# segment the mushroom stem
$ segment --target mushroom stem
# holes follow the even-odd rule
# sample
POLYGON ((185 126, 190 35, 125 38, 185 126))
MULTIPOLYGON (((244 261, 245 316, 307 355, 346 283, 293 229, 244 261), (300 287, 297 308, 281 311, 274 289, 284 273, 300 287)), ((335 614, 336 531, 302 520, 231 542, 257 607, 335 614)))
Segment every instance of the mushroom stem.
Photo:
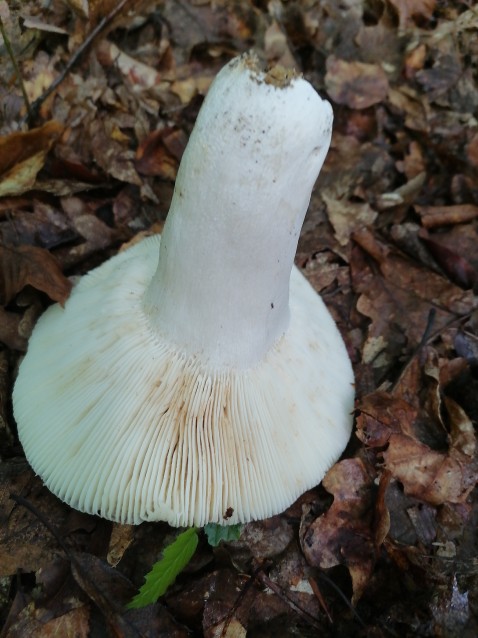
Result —
POLYGON ((205 100, 181 163, 172 203, 162 237, 158 269, 146 294, 145 307, 151 324, 160 337, 177 345, 189 355, 199 355, 213 366, 243 368, 256 364, 287 329, 289 322, 289 281, 299 235, 314 184, 330 144, 332 113, 329 103, 321 99, 309 83, 298 77, 272 82, 269 75, 260 71, 253 56, 245 55, 232 61, 217 76, 205 100))
POLYGON ((354 396, 352 368, 342 338, 323 302, 293 263, 299 232, 315 181, 330 142, 332 111, 307 82, 278 68, 263 74, 252 57, 244 55, 228 64, 211 86, 182 161, 164 235, 150 237, 125 250, 80 279, 64 307, 52 305, 37 322, 15 384, 13 404, 20 439, 29 462, 52 492, 75 508, 126 523, 162 520, 178 526, 246 522, 280 513, 305 490, 318 484, 345 448, 351 432, 354 396))

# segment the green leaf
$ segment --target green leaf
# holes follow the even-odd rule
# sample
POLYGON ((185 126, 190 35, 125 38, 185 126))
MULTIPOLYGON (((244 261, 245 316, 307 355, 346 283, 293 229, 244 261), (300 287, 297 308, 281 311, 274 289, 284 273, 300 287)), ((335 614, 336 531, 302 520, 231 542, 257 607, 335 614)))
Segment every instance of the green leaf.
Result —
POLYGON ((145 582, 140 589, 138 593, 127 605, 127 609, 144 607, 157 601, 159 597, 163 595, 179 574, 189 562, 194 554, 198 543, 198 536, 196 527, 192 527, 179 534, 173 542, 164 549, 163 558, 156 562, 150 572, 145 576, 145 582))
POLYGON ((209 544, 214 547, 218 546, 221 541, 231 541, 239 539, 242 529, 242 525, 240 524, 224 526, 217 524, 209 523, 204 528, 209 544))

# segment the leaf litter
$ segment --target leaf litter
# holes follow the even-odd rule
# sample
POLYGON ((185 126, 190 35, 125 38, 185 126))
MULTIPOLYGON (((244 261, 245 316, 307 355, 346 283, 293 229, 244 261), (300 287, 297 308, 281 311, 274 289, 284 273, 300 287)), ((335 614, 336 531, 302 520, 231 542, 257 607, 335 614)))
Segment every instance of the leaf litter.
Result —
POLYGON ((478 142, 477 13, 473 3, 395 0, 266 2, 180 1, 104 3, 92 0, 1 2, 0 15, 13 58, 0 38, 0 198, 0 557, 2 637, 61 635, 186 636, 300 635, 347 636, 451 636, 477 634, 478 570, 477 524, 478 320, 477 306, 478 142), (356 430, 342 460, 329 471, 322 484, 304 495, 282 515, 244 526, 239 539, 228 538, 212 549, 201 532, 197 552, 162 599, 143 609, 124 608, 173 537, 166 524, 121 527, 72 511, 49 493, 26 465, 16 434, 9 393, 32 326, 50 300, 64 302, 74 279, 106 259, 127 242, 161 226, 169 206, 180 158, 205 93, 218 69, 233 56, 253 46, 266 62, 296 66, 333 105, 335 117, 332 147, 315 190, 299 244, 297 263, 326 301, 343 334, 355 368, 357 385, 356 430), (53 81, 57 87, 43 100, 53 81))

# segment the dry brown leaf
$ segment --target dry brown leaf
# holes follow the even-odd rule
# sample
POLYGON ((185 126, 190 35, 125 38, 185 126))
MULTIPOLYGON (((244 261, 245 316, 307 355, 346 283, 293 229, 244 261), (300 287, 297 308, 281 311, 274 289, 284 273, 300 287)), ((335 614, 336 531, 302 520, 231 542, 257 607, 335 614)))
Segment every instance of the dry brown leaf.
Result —
POLYGON ((325 83, 328 94, 336 103, 345 105, 353 109, 364 109, 385 99, 388 92, 388 79, 382 68, 376 64, 367 64, 359 62, 348 62, 332 55, 327 58, 327 72, 325 78, 325 83))
POLYGON ((27 132, 16 132, 0 138, 0 197, 8 195, 19 195, 31 189, 35 183, 36 177, 44 164, 47 153, 63 131, 64 126, 53 120, 40 127, 27 132))
POLYGON ((36 607, 33 602, 23 608, 16 619, 10 624, 4 638, 20 638, 24 636, 31 638, 48 638, 57 636, 60 637, 88 638, 90 634, 90 609, 80 601, 70 599, 66 604, 70 609, 53 618, 50 610, 40 607, 36 607))
POLYGON ((136 169, 140 174, 150 176, 158 176, 164 179, 175 180, 180 160, 187 143, 187 137, 182 130, 168 127, 164 129, 155 131, 151 133, 142 141, 137 150, 135 164, 136 169))
POLYGON ((59 548, 54 538, 37 517, 10 499, 10 494, 21 494, 51 522, 59 528, 65 523, 68 513, 68 508, 49 492, 33 474, 26 461, 17 459, 0 462, 0 577, 13 575, 20 570, 26 573, 36 571, 50 562, 54 556, 58 555, 59 548))
POLYGON ((389 446, 384 455, 385 466, 403 485, 405 493, 435 505, 440 505, 446 502, 459 503, 464 502, 478 481, 478 474, 476 464, 471 463, 469 457, 458 450, 452 448, 448 454, 435 451, 426 445, 409 436, 401 434, 392 434, 389 441, 389 446))
POLYGON ((87 18, 89 14, 89 4, 90 4, 89 0, 63 0, 72 10, 83 18, 87 18))
POLYGON ((105 173, 121 181, 141 186, 142 181, 134 167, 134 152, 129 148, 129 144, 114 139, 114 126, 111 118, 105 118, 105 120, 98 119, 92 122, 90 127, 91 143, 91 150, 95 160, 105 173))
POLYGON ((232 547, 236 550, 246 552, 259 560, 276 556, 284 551, 293 539, 293 530, 284 516, 275 516, 264 520, 251 522, 244 525, 242 529, 240 539, 232 543, 232 547))
POLYGON ((359 312, 371 318, 372 322, 368 330, 367 340, 379 342, 380 348, 369 361, 378 367, 389 364, 391 357, 401 352, 406 344, 414 346, 419 343, 428 324, 430 309, 435 308, 434 331, 445 325, 454 317, 468 314, 474 307, 475 300, 470 291, 464 291, 446 279, 389 248, 387 244, 377 240, 369 231, 365 229, 354 235, 354 239, 377 263, 373 267, 368 260, 354 250, 351 261, 352 279, 355 289, 360 295, 357 305, 359 312))
POLYGON ((134 539, 134 526, 114 523, 112 529, 108 550, 107 559, 108 564, 114 567, 120 562, 125 552, 133 541, 134 539))
POLYGON ((448 278, 459 286, 466 289, 472 288, 478 280, 478 272, 467 259, 462 255, 462 251, 457 251, 449 247, 440 241, 440 234, 430 235, 426 229, 421 229, 418 234, 421 240, 426 246, 435 261, 448 278))
POLYGON ((162 79, 160 74, 153 68, 135 59, 123 52, 113 43, 103 39, 97 46, 97 55, 100 63, 106 66, 116 66, 127 82, 133 86, 135 91, 148 90, 160 85, 162 79))
POLYGON ((408 151, 405 155, 403 161, 397 161, 397 169, 403 172, 408 179, 411 180, 421 174, 426 174, 426 164, 422 149, 419 143, 411 140, 408 151))
POLYGON ((411 434, 413 430, 413 424, 417 415, 417 410, 403 399, 381 391, 377 391, 366 396, 358 403, 357 408, 359 412, 357 419, 357 437, 366 445, 373 448, 385 446, 393 433, 402 433, 411 434))
POLYGON ((63 305, 67 299, 71 290, 72 284, 63 274, 55 258, 46 249, 30 246, 10 247, 0 246, 0 301, 6 305, 14 296, 28 284, 46 293, 51 299, 63 305))
POLYGON ((460 405, 450 398, 445 396, 444 402, 448 416, 451 422, 450 443, 452 448, 473 459, 477 445, 475 431, 472 421, 460 405))
POLYGON ((304 554, 311 565, 326 569, 339 565, 346 565, 352 578, 353 594, 352 601, 354 605, 359 600, 370 578, 375 560, 374 539, 372 528, 373 509, 372 504, 372 495, 373 477, 361 459, 346 459, 333 466, 326 475, 322 483, 323 487, 334 496, 334 501, 327 512, 315 519, 305 532, 302 543, 304 554))
POLYGON ((324 191, 322 198, 327 206, 328 218, 334 229, 334 232, 338 242, 343 246, 348 244, 353 233, 365 227, 371 226, 375 220, 378 214, 370 205, 368 202, 351 202, 347 199, 341 200, 330 197, 324 191))
POLYGON ((397 11, 399 18, 399 25, 400 29, 405 29, 414 17, 422 17, 429 20, 432 16, 436 5, 436 0, 387 0, 397 11))

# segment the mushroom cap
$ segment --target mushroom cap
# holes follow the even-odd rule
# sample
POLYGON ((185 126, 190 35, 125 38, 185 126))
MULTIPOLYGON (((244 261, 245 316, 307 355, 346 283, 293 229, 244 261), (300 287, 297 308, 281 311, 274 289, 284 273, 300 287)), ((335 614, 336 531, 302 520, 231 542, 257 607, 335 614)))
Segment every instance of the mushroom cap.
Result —
POLYGON ((318 484, 346 446, 351 431, 354 394, 351 365, 340 334, 320 297, 296 268, 292 270, 290 286, 290 325, 284 334, 257 365, 241 370, 204 364, 199 356, 185 354, 158 336, 145 314, 143 298, 157 267, 160 237, 152 236, 117 255, 79 280, 65 306, 52 305, 37 322, 12 395, 20 439, 29 462, 51 491, 74 508, 123 523, 164 520, 175 526, 203 525, 209 522, 228 524, 265 518, 282 511, 306 490, 318 484))

